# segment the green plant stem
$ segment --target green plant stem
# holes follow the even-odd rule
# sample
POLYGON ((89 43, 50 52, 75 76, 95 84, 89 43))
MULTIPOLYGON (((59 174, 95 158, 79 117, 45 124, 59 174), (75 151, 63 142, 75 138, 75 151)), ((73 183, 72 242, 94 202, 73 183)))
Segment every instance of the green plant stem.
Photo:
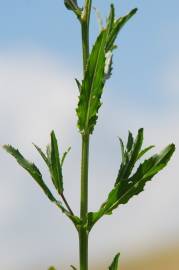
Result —
POLYGON ((82 154, 81 173, 81 205, 80 216, 82 221, 82 225, 79 232, 79 236, 80 254, 80 270, 87 270, 88 268, 88 232, 86 226, 82 226, 86 224, 85 223, 88 211, 88 168, 89 148, 89 135, 85 136, 86 135, 82 136, 82 154))
POLYGON ((85 73, 87 63, 89 55, 89 32, 90 16, 91 12, 92 0, 86 0, 85 3, 84 9, 82 15, 81 22, 82 36, 82 40, 83 58, 83 72, 85 73))
MULTIPOLYGON (((82 221, 82 225, 79 231, 79 248, 80 266, 80 270, 88 270, 88 233, 87 228, 85 225, 88 212, 88 182, 89 148, 89 142, 90 138, 89 134, 83 134, 82 137, 82 148, 81 169, 81 191, 80 212, 80 216, 82 221)), ((86 0, 85 3, 83 13, 81 20, 82 39, 83 59, 83 73, 85 74, 86 67, 89 56, 89 26, 92 0, 86 0)))

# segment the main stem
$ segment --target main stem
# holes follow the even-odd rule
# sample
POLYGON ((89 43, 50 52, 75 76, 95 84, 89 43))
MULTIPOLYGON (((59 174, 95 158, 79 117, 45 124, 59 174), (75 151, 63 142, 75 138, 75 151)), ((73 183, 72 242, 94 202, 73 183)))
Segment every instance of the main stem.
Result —
MULTIPOLYGON (((80 266, 80 270, 88 270, 88 232, 86 226, 83 226, 85 223, 87 217, 88 211, 88 176, 89 154, 89 136, 90 135, 86 134, 82 136, 82 148, 81 169, 81 191, 80 212, 80 216, 82 221, 82 225, 79 231, 79 248, 80 266)), ((83 59, 83 73, 85 74, 86 67, 89 56, 89 26, 92 0, 86 0, 85 2, 84 9, 81 20, 82 39, 83 59)))

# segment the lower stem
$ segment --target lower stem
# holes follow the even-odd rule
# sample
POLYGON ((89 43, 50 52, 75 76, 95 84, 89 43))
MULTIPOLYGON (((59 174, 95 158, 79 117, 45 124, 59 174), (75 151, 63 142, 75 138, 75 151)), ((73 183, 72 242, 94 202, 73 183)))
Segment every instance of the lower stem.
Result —
POLYGON ((81 172, 81 201, 80 203, 81 207, 80 212, 80 216, 82 221, 82 225, 79 231, 79 244, 80 250, 79 248, 80 264, 80 270, 88 270, 88 232, 86 226, 82 226, 85 225, 88 211, 88 166, 89 160, 88 162, 89 156, 89 135, 83 135, 82 138, 82 153, 81 172))
POLYGON ((80 270, 88 270, 88 231, 87 233, 86 229, 81 229, 79 233, 79 244, 80 250, 79 248, 80 254, 80 270))

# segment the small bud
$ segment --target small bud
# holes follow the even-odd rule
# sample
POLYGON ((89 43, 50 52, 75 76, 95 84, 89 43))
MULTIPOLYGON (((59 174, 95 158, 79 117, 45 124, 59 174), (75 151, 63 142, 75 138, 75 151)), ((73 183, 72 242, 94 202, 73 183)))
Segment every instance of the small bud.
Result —
POLYGON ((66 8, 72 11, 76 14, 79 19, 80 19, 82 10, 80 9, 78 5, 77 0, 64 0, 64 5, 65 3, 66 8))
POLYGON ((64 0, 64 3, 67 8, 67 9, 71 10, 78 9, 78 7, 77 0, 64 0))

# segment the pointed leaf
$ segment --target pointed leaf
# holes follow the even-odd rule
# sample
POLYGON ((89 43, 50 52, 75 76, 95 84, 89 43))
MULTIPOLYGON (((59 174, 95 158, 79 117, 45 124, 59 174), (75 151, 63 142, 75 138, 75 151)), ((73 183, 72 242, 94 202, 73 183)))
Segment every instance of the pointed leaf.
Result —
POLYGON ((125 151, 124 144, 121 138, 119 138, 121 149, 122 160, 122 164, 126 163, 125 162, 125 151))
POLYGON ((150 150, 156 146, 152 145, 148 147, 147 147, 140 152, 138 156, 138 160, 139 159, 146 153, 150 150))
POLYGON ((107 21, 107 28, 108 26, 110 33, 112 30, 114 25, 115 15, 115 9, 113 4, 112 3, 110 7, 110 11, 107 21))
POLYGON ((104 215, 111 214, 113 210, 117 208, 121 204, 126 204, 133 196, 137 195, 144 190, 145 184, 149 181, 151 181, 154 176, 159 172, 167 165, 175 150, 175 145, 171 144, 166 147, 161 153, 154 155, 150 158, 141 163, 137 170, 130 178, 126 179, 120 179, 113 189, 109 194, 107 199, 100 208, 97 212, 90 212, 88 215, 88 230, 90 231, 96 222, 104 215))
POLYGON ((129 133, 127 148, 130 149, 132 144, 132 148, 128 153, 128 150, 125 154, 125 163, 122 163, 116 180, 116 185, 122 178, 123 180, 129 177, 133 169, 138 158, 139 153, 141 149, 143 141, 143 130, 142 128, 138 130, 138 134, 136 138, 134 144, 133 142, 133 138, 131 133, 129 133))
POLYGON ((119 33, 122 28, 133 15, 137 12, 137 9, 136 8, 132 10, 126 15, 127 16, 121 17, 115 21, 112 29, 110 32, 106 46, 106 51, 113 50, 114 48, 114 44, 117 37, 119 33))
POLYGON ((89 134, 92 133, 98 117, 97 114, 99 109, 101 105, 101 101, 100 101, 102 93, 105 80, 105 76, 104 72, 105 66, 105 47, 107 34, 107 30, 103 30, 98 37, 90 55, 85 75, 84 79, 82 82, 81 92, 80 94, 79 101, 77 109, 78 121, 78 126, 81 132, 81 133, 85 133, 89 134))
POLYGON ((49 160, 48 159, 44 153, 41 149, 41 147, 40 149, 37 145, 33 144, 36 149, 39 153, 45 162, 48 167, 49 167, 49 160))
POLYGON ((66 158, 66 157, 71 149, 71 147, 70 147, 66 150, 68 151, 65 151, 62 157, 61 162, 61 167, 63 167, 63 164, 66 158))
POLYGON ((81 84, 78 79, 75 79, 77 86, 79 90, 80 93, 81 91, 81 84))
POLYGON ((4 149, 15 158, 18 163, 29 173, 42 189, 47 196, 52 202, 56 202, 56 200, 49 189, 44 182, 42 178, 42 176, 39 170, 36 166, 36 165, 30 162, 24 158, 20 152, 16 149, 9 145, 4 145, 4 149))
POLYGON ((130 152, 132 148, 134 140, 133 137, 132 133, 129 131, 128 138, 127 147, 127 151, 130 152))
POLYGON ((159 172, 166 166, 169 161, 175 150, 175 146, 172 144, 168 146, 159 154, 157 154, 146 160, 139 166, 135 174, 126 181, 120 181, 117 186, 113 189, 109 195, 107 202, 104 208, 106 208, 106 212, 110 211, 110 212, 114 209, 120 204, 126 204, 133 196, 138 194, 143 191, 144 187, 147 182, 152 180, 153 176, 157 174, 159 172))
POLYGON ((109 266, 109 270, 118 270, 118 265, 120 253, 118 253, 115 257, 111 265, 109 266))
POLYGON ((52 176, 52 180, 56 188, 59 193, 59 194, 63 193, 63 180, 61 167, 59 153, 57 140, 55 134, 53 130, 51 133, 51 162, 52 176))

